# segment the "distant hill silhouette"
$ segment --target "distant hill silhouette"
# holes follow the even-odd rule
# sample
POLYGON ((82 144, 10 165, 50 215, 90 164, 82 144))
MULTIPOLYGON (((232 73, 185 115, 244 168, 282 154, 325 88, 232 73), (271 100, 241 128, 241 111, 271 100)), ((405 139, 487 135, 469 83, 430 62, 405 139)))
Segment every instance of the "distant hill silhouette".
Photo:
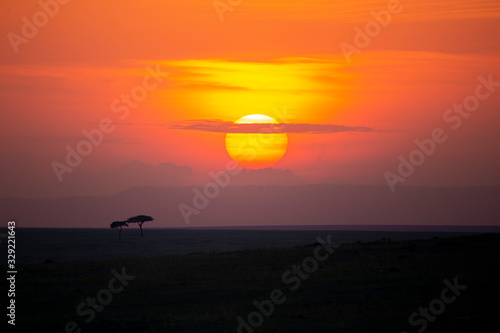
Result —
MULTIPOLYGON (((384 186, 305 185, 301 186, 239 186, 221 189, 219 196, 210 200, 210 204, 197 215, 192 215, 189 227, 267 225, 322 225, 326 224, 411 225, 499 225, 500 217, 500 187, 399 187, 396 193, 392 193, 384 186)), ((20 227, 101 227, 108 224, 118 216, 132 216, 138 211, 146 211, 155 217, 155 227, 187 227, 179 211, 178 205, 182 202, 192 206, 193 194, 192 187, 139 187, 127 190, 113 196, 91 197, 73 197, 57 199, 28 199, 14 198, 0 199, 0 218, 4 220, 15 219, 20 227)))
POLYGON ((186 225, 177 206, 182 202, 191 206, 194 194, 191 187, 145 187, 133 188, 112 196, 90 197, 75 197, 56 199, 28 199, 14 198, 0 199, 0 218, 4 220, 15 219, 20 227, 101 227, 108 224, 118 216, 132 216, 139 211, 146 211, 155 217, 155 227, 191 227, 269 225, 323 225, 327 224, 354 225, 364 224, 373 225, 500 225, 500 187, 398 187, 397 192, 393 193, 385 186, 304 185, 300 186, 236 186, 221 189, 218 197, 211 199, 209 205, 197 215, 192 215, 190 226, 186 225))

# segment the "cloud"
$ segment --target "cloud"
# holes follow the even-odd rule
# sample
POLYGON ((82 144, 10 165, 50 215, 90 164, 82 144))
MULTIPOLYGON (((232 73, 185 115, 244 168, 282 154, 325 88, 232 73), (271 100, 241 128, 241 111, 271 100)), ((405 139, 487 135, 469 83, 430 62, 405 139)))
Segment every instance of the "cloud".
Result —
POLYGON ((175 123, 169 126, 171 129, 190 130, 223 133, 296 133, 319 134, 325 134, 345 132, 375 132, 375 129, 368 127, 357 127, 329 124, 317 124, 297 123, 263 124, 236 124, 230 121, 202 119, 200 120, 191 120, 175 123))
MULTIPOLYGON (((269 7, 269 1, 263 0, 255 0, 245 5, 246 11, 242 14, 246 17, 262 17, 267 19, 294 20, 325 20, 338 23, 363 23, 371 19, 371 11, 375 11, 387 9, 387 1, 371 0, 334 1, 330 0, 309 0, 305 6, 301 0, 288 0, 275 3, 269 7)), ((441 20, 473 18, 498 17, 498 0, 467 0, 450 2, 445 0, 422 0, 417 2, 405 3, 402 7, 406 14, 401 19, 407 21, 441 20)))
MULTIPOLYGON (((83 140, 87 140, 88 139, 84 136, 43 136, 27 135, 22 136, 6 136, 0 137, 0 142, 17 142, 40 143, 77 143, 83 140)), ((138 144, 139 142, 118 138, 110 138, 104 137, 101 143, 116 144, 138 144)))
POLYGON ((246 186, 250 185, 257 186, 262 186, 279 185, 283 186, 302 185, 305 183, 303 179, 295 174, 292 170, 288 169, 264 168, 266 169, 243 169, 238 176, 231 179, 231 183, 230 186, 246 186))
POLYGON ((0 197, 41 197, 96 196, 111 195, 135 187, 153 186, 160 187, 168 187, 189 186, 193 184, 194 171, 188 166, 182 166, 171 163, 161 163, 157 165, 152 165, 141 161, 135 160, 113 168, 93 172, 77 169, 61 183, 57 182, 53 174, 48 178, 41 178, 37 169, 37 159, 25 153, 3 154, 10 163, 0 164, 0 174, 10 175, 0 179, 0 197))
POLYGON ((192 169, 187 166, 179 166, 173 163, 161 163, 157 165, 153 165, 137 160, 135 160, 111 169, 95 172, 90 172, 80 171, 69 177, 59 186, 62 190, 67 190, 65 194, 70 193, 76 195, 107 195, 116 193, 132 187, 151 186, 186 186, 190 184, 193 173, 192 169))

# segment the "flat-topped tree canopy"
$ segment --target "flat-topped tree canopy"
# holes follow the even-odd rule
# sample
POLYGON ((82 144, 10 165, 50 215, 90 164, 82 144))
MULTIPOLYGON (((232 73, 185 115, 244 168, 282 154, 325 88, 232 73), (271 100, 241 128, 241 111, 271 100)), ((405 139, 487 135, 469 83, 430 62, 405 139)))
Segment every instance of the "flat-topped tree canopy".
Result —
POLYGON ((142 227, 142 225, 146 222, 152 221, 154 220, 151 216, 143 215, 138 215, 128 219, 127 222, 132 223, 136 223, 139 225, 141 232, 141 237, 143 236, 142 227))
POLYGON ((111 223, 110 227, 114 229, 115 228, 120 228, 124 226, 128 227, 128 223, 125 221, 115 221, 111 223))
POLYGON ((132 217, 126 220, 128 221, 125 222, 130 222, 137 223, 142 222, 142 223, 155 220, 150 216, 144 215, 139 215, 132 217))
POLYGON ((110 226, 113 229, 119 229, 119 240, 121 243, 121 231, 124 226, 128 227, 128 223, 125 221, 115 221, 111 223, 110 226))

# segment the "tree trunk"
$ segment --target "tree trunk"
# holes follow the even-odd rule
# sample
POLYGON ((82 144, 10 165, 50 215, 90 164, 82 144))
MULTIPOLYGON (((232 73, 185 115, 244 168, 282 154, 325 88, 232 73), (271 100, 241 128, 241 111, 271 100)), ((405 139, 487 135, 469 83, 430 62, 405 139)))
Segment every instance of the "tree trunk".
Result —
POLYGON ((139 223, 139 225, 141 232, 141 237, 143 237, 142 224, 144 223, 139 223))
POLYGON ((121 234, 122 228, 120 228, 119 231, 119 242, 121 242, 121 234))

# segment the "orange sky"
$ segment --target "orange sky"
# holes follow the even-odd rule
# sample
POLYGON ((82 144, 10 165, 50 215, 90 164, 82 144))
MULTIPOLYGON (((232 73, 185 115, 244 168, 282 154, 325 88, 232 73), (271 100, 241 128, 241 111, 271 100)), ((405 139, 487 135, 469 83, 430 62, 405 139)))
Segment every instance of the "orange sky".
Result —
POLYGON ((365 29, 366 23, 374 20, 372 12, 387 11, 389 1, 285 0, 246 0, 224 13, 222 22, 211 0, 170 1, 74 0, 58 5, 58 9, 32 36, 17 44, 12 42, 12 33, 23 38, 24 16, 30 23, 41 9, 38 1, 1 1, 0 8, 2 40, 0 44, 0 105, 2 112, 0 147, 3 158, 1 174, 2 196, 54 196, 80 193, 72 182, 86 173, 100 173, 134 160, 147 164, 171 163, 191 168, 192 172, 184 184, 203 182, 210 171, 223 171, 229 158, 224 143, 225 134, 211 130, 189 130, 184 125, 195 120, 204 124, 209 120, 232 122, 246 115, 256 113, 275 117, 285 113, 289 123, 301 124, 303 130, 288 134, 288 151, 273 168, 290 169, 303 183, 338 183, 385 184, 384 172, 397 170, 399 155, 407 156, 415 147, 414 140, 424 140, 437 127, 445 128, 449 137, 404 184, 409 185, 500 185, 499 123, 500 91, 493 92, 456 131, 443 121, 444 112, 474 93, 480 76, 492 75, 494 81, 500 81, 500 4, 497 0, 439 1, 423 0, 403 1, 393 6, 390 22, 347 60, 340 47, 343 42, 355 46, 356 28, 365 29), (75 147, 84 138, 82 131, 96 129, 103 118, 110 118, 116 125, 115 129, 103 137, 104 143, 98 146, 60 183, 51 166, 54 161, 64 163, 66 146, 75 147), (166 73, 158 80, 150 79, 146 97, 120 119, 121 112, 113 112, 112 103, 145 82, 146 67, 166 73), (346 131, 319 133, 316 124, 346 126, 346 131), (356 127, 366 127, 371 131, 358 131, 356 127))

